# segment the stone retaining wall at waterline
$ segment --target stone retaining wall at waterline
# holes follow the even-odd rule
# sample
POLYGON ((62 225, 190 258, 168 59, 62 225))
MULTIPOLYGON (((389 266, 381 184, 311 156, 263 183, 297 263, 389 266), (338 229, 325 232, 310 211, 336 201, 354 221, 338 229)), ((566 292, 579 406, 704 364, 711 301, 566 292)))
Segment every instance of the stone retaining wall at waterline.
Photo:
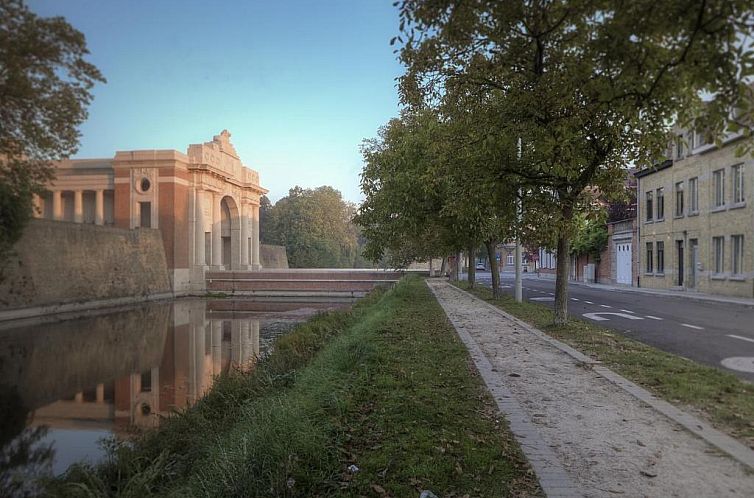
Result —
POLYGON ((84 224, 36 219, 31 221, 0 272, 0 311, 127 298, 142 298, 172 293, 160 231, 152 229, 127 230, 84 224))

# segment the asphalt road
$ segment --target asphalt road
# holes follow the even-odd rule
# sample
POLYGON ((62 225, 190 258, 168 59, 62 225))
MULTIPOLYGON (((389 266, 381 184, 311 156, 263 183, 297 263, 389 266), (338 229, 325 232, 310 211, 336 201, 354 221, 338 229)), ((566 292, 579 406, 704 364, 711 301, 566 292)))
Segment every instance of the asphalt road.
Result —
MULTIPOLYGON (((646 294, 572 284, 569 287, 568 315, 593 321, 627 336, 663 350, 732 372, 741 378, 754 382, 754 306, 695 300, 682 297, 646 294)), ((553 279, 525 275, 523 281, 523 299, 553 307, 555 283, 553 279)), ((502 285, 504 292, 513 294, 513 274, 503 274, 502 285)), ((477 272, 477 281, 490 287, 492 275, 488 272, 477 272)))

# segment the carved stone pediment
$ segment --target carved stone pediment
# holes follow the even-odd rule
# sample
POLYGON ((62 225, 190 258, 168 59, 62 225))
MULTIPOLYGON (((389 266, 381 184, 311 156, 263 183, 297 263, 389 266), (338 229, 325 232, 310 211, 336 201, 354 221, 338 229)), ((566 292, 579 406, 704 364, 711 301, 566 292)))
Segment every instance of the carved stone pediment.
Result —
POLYGON ((189 162, 196 168, 207 169, 212 175, 203 175, 205 185, 210 186, 208 178, 213 175, 230 180, 243 185, 259 189, 259 173, 243 165, 234 147, 230 142, 231 133, 224 129, 219 135, 215 135, 212 141, 201 144, 193 144, 188 147, 189 162))
POLYGON ((230 142, 230 138, 231 134, 226 128, 220 134, 213 137, 213 143, 218 145, 220 151, 230 155, 237 159, 240 158, 239 157, 234 147, 230 142))

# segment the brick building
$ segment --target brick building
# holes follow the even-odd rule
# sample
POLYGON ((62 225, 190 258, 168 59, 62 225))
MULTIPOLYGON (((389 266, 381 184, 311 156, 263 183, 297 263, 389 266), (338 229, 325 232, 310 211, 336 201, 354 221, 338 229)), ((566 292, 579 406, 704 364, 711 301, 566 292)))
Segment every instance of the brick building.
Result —
POLYGON ((204 271, 209 268, 216 270, 247 270, 260 268, 259 220, 259 199, 268 191, 260 186, 259 173, 244 166, 230 141, 230 133, 225 130, 208 143, 190 145, 186 153, 173 150, 148 150, 118 151, 113 158, 99 159, 65 160, 56 164, 56 178, 45 195, 36 198, 37 216, 55 220, 108 225, 126 229, 151 228, 161 230, 172 287, 175 292, 204 288, 204 271))
POLYGON ((639 235, 638 259, 640 287, 697 291, 731 296, 754 297, 754 180, 754 162, 749 156, 737 157, 735 153, 737 136, 730 136, 721 147, 705 142, 703 134, 691 132, 680 133, 672 151, 672 158, 657 166, 638 172, 637 219, 639 235))

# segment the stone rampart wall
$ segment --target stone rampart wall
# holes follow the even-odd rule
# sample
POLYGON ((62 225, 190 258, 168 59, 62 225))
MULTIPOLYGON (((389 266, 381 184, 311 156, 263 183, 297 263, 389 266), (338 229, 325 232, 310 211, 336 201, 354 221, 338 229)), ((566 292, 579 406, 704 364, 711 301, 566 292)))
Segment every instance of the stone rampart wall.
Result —
POLYGON ((260 244, 260 261, 263 269, 285 269, 289 268, 285 246, 260 244))
POLYGON ((128 230, 76 223, 71 223, 36 219, 31 221, 23 236, 14 249, 15 254, 7 261, 0 275, 0 310, 12 309, 124 298, 138 298, 171 292, 162 238, 159 230, 144 229, 128 230))

